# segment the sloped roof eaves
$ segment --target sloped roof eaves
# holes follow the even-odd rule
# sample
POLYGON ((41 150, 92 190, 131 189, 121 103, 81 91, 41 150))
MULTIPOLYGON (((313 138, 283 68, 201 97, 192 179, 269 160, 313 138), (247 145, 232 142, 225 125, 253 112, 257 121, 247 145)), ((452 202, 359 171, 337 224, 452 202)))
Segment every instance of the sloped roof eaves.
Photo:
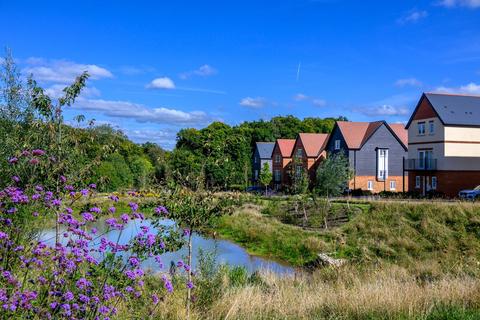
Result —
POLYGON ((300 139, 304 147, 307 157, 314 158, 318 157, 325 148, 328 142, 329 134, 317 133, 300 133, 298 138, 300 139))
POLYGON ((294 139, 277 139, 277 142, 276 142, 280 150, 282 157, 287 158, 291 157, 295 144, 296 140, 294 139))
POLYGON ((272 157, 272 155, 275 144, 274 142, 257 142, 256 145, 259 155, 261 159, 268 159, 272 157))
POLYGON ((425 93, 426 97, 442 121, 446 125, 480 126, 480 96, 466 95, 458 95, 434 93, 425 93))

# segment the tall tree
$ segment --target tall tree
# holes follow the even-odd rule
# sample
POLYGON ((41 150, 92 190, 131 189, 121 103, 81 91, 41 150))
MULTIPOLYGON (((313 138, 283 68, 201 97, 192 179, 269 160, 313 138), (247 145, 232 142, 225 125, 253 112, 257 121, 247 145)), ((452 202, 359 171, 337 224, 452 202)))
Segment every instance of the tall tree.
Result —
POLYGON ((259 176, 259 180, 261 184, 265 187, 265 194, 267 194, 268 190, 268 186, 269 186, 272 180, 272 173, 269 164, 266 162, 265 162, 262 168, 259 176))

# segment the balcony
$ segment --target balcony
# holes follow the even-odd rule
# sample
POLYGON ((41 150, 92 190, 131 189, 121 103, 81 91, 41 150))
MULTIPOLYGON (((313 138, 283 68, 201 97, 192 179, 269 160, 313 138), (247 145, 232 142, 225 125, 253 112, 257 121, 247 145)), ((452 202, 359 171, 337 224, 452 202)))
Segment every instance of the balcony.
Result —
POLYGON ((406 171, 412 171, 416 170, 421 171, 432 171, 437 170, 437 159, 430 159, 424 158, 426 159, 405 159, 404 166, 406 171))

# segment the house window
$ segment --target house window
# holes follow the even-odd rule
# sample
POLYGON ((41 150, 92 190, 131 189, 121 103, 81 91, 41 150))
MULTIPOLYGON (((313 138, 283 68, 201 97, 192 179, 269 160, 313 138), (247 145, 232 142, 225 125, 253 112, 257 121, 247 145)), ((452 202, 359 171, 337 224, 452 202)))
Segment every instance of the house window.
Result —
POLYGON ((281 180, 281 171, 279 170, 275 170, 274 173, 274 178, 276 182, 280 182, 281 180))
POLYGON ((415 188, 420 188, 421 186, 421 178, 420 176, 416 176, 415 179, 415 188))
POLYGON ((275 157, 275 163, 280 163, 281 161, 281 156, 278 154, 276 154, 275 157))
POLYGON ((433 169, 434 164, 433 155, 433 151, 431 150, 422 150, 418 151, 418 169, 426 169, 428 170, 433 169))
POLYGON ((438 189, 437 188, 437 177, 433 176, 431 179, 431 188, 434 190, 438 189))
POLYGON ((303 149, 300 148, 298 149, 297 150, 296 156, 299 158, 303 157, 303 149))
POLYGON ((303 167, 301 165, 297 165, 296 167, 295 174, 297 179, 300 179, 302 176, 303 167))
POLYGON ((367 183, 367 189, 371 191, 372 189, 373 191, 373 181, 369 180, 367 183))
POLYGON ((418 134, 421 135, 425 135, 425 122, 419 122, 418 125, 418 134))
POLYGON ((396 181, 390 181, 390 190, 394 191, 395 189, 396 191, 396 181))
POLYGON ((258 163, 258 158, 256 157, 254 157, 254 162, 255 164, 258 163))
POLYGON ((377 149, 377 179, 380 180, 386 180, 388 177, 388 149, 377 149))
POLYGON ((335 150, 340 150, 341 142, 340 140, 335 140, 335 147, 334 145, 335 150))
POLYGON ((254 177, 256 181, 258 178, 258 170, 255 170, 254 173, 254 177))
POLYGON ((429 132, 430 134, 434 134, 435 132, 435 130, 434 121, 429 121, 429 132))

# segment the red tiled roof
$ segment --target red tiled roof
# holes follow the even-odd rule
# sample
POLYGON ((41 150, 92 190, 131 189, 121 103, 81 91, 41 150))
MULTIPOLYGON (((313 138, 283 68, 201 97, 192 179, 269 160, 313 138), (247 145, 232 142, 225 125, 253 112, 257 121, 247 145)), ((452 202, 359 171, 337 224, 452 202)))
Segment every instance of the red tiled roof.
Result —
POLYGON ((356 122, 338 121, 337 124, 342 134, 349 149, 359 149, 363 143, 363 142, 367 140, 370 135, 380 126, 376 126, 377 122, 369 123, 371 122, 356 122))
POLYGON ((403 143, 405 147, 408 145, 408 135, 406 130, 403 125, 399 124, 394 124, 390 125, 383 121, 367 122, 354 122, 338 121, 337 124, 344 138, 349 149, 360 149, 362 146, 372 135, 380 126, 384 124, 390 127, 399 140, 403 143))
POLYGON ((325 148, 328 140, 329 134, 309 133, 300 133, 299 138, 301 141, 305 150, 307 157, 317 157, 325 148))
POLYGON ((277 143, 279 147, 282 157, 286 157, 287 158, 291 157, 292 152, 295 144, 296 139, 277 139, 277 143))
POLYGON ((403 124, 389 124, 389 125, 393 131, 394 131, 397 136, 402 142, 405 146, 408 146, 408 131, 403 124))

